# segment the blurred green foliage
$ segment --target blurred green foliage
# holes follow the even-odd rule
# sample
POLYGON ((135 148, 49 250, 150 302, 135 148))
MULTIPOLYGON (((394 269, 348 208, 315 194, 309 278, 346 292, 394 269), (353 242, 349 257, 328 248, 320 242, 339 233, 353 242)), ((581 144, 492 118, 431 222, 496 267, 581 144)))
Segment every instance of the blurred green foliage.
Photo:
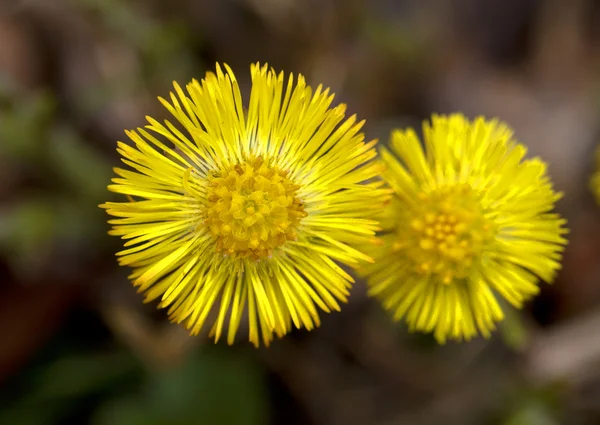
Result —
POLYGON ((146 85, 162 85, 166 82, 176 81, 186 81, 197 75, 197 59, 191 54, 190 47, 199 40, 193 38, 188 27, 176 21, 171 21, 163 18, 160 22, 146 13, 144 8, 123 0, 78 0, 78 4, 82 9, 95 13, 105 27, 134 49, 139 58, 140 65, 139 72, 121 76, 103 85, 90 87, 82 96, 88 103, 91 109, 98 108, 110 101, 127 98, 146 85))
MULTIPOLYGON (((38 90, 24 94, 17 90, 13 81, 6 76, 0 76, 0 158, 5 160, 9 173, 35 183, 13 188, 15 199, 0 208, 0 248, 16 274, 26 281, 32 270, 39 269, 52 246, 66 246, 87 257, 103 255, 102 245, 112 247, 112 242, 104 237, 107 227, 105 214, 96 206, 111 197, 106 188, 112 176, 110 160, 83 138, 78 129, 59 115, 57 102, 52 91, 38 90)), ((76 3, 81 10, 94 13, 103 25, 133 48, 139 57, 140 67, 117 78, 99 80, 78 93, 77 105, 85 110, 92 116, 112 102, 126 99, 145 87, 177 79, 191 77, 195 63, 189 49, 190 35, 186 27, 175 22, 160 22, 144 14, 130 2, 118 0, 103 1, 93 0, 81 0, 76 3)))
POLYGON ((106 186, 111 178, 109 161, 80 137, 76 131, 57 118, 55 102, 47 92, 40 92, 28 97, 20 97, 6 89, 0 94, 0 155, 6 160, 8 168, 6 172, 23 176, 32 182, 15 191, 15 199, 0 208, 0 247, 16 273, 25 278, 29 271, 39 266, 46 252, 50 252, 52 246, 68 242, 79 247, 97 248, 96 243, 100 241, 106 227, 102 213, 96 206, 106 198, 106 186))
POLYGON ((99 408, 90 422, 94 425, 193 425, 200 422, 218 425, 259 425, 265 423, 266 405, 266 395, 259 370, 248 358, 217 347, 209 347, 189 357, 187 361, 172 370, 159 371, 146 375, 140 391, 109 401, 99 408))
POLYGON ((216 347, 208 347, 197 354, 192 355, 186 362, 173 370, 158 371, 147 376, 141 392, 117 399, 104 405, 93 418, 92 425, 141 425, 145 424, 164 425, 193 425, 201 421, 217 425, 259 425, 265 423, 266 408, 265 403, 266 396, 260 374, 255 365, 247 358, 216 347))
POLYGON ((46 142, 46 135, 52 125, 52 121, 55 104, 50 93, 46 92, 39 92, 23 97, 15 92, 11 81, 5 78, 0 86, 0 141, 0 155, 15 160, 23 160, 39 161, 42 153, 42 147, 46 142))
MULTIPOLYGON (((14 388, 0 397, 0 424, 47 425, 62 424, 79 415, 78 409, 90 401, 90 425, 193 425, 201 422, 216 425, 261 425, 267 421, 266 389, 262 369, 253 356, 254 352, 209 345, 186 356, 181 363, 161 370, 150 369, 125 348, 111 343, 102 348, 84 341, 79 348, 69 347, 76 334, 63 332, 37 355, 24 379, 14 388)), ((74 316, 72 322, 82 320, 74 316)))
POLYGON ((564 391, 564 386, 560 383, 551 383, 535 388, 531 388, 526 385, 524 385, 512 395, 509 404, 508 413, 503 421, 501 421, 502 425, 559 425, 564 422, 561 419, 561 410, 564 391))
POLYGON ((513 308, 512 306, 507 303, 503 303, 502 307, 505 318, 499 325, 500 336, 502 337, 506 345, 516 351, 521 351, 525 349, 529 339, 529 335, 521 316, 522 312, 513 308))

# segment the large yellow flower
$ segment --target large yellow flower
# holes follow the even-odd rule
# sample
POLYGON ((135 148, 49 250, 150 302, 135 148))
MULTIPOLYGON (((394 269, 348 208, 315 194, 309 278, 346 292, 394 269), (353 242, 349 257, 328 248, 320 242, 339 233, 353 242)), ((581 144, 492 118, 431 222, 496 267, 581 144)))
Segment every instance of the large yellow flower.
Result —
POLYGON ((382 206, 389 191, 373 179, 381 172, 381 165, 371 160, 376 156, 375 141, 366 143, 355 116, 345 119, 345 104, 330 108, 334 96, 320 86, 314 92, 299 74, 295 84, 292 74, 284 85, 284 76, 257 64, 251 67, 252 87, 248 106, 245 110, 235 75, 225 64, 225 74, 219 65, 200 82, 195 80, 188 84, 186 94, 175 82, 170 101, 159 99, 177 121, 177 125, 148 118, 149 126, 126 132, 135 147, 119 142, 118 150, 129 169, 116 168, 111 191, 128 196, 129 201, 101 204, 113 217, 111 234, 125 238, 125 250, 118 254, 120 265, 134 267, 131 279, 149 301, 160 298, 159 307, 167 307, 172 321, 184 323, 193 335, 198 333, 214 308, 215 316, 211 332, 216 341, 226 332, 228 344, 233 342, 243 314, 247 315, 250 341, 258 346, 261 334, 265 344, 289 331, 292 326, 309 329, 319 325, 319 311, 339 310, 338 301, 346 302, 353 278, 335 262, 352 266, 372 259, 358 249, 373 241, 378 225, 373 217, 382 206))
POLYGON ((377 263, 366 267, 370 294, 377 297, 396 320, 404 319, 412 331, 433 332, 438 342, 443 343, 448 339, 468 340, 480 333, 487 338, 503 316, 498 295, 517 308, 539 291, 538 280, 551 282, 559 268, 565 241, 565 221, 552 211, 561 194, 555 193, 546 172, 546 165, 538 158, 524 160, 526 148, 513 140, 511 129, 497 120, 487 121, 481 117, 471 122, 461 115, 433 116, 431 123, 424 123, 424 148, 413 130, 392 132, 391 151, 381 149, 382 160, 387 166, 384 177, 396 194, 384 214, 382 244, 369 251, 377 263))

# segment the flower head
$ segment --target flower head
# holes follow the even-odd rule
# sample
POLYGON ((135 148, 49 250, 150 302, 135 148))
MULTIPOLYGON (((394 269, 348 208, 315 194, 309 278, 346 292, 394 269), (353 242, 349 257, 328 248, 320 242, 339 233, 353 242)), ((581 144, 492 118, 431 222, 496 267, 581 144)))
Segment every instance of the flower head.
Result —
POLYGON ((597 202, 600 203, 600 147, 598 147, 594 153, 595 165, 596 166, 590 180, 590 187, 595 197, 597 202))
POLYGON ((524 159, 526 148, 513 140, 511 130, 499 121, 480 118, 470 121, 461 115, 433 116, 431 123, 424 123, 424 148, 413 130, 392 132, 391 152, 384 148, 380 151, 387 168, 383 175, 395 194, 382 219, 384 230, 381 244, 370 251, 376 262, 366 268, 370 294, 380 299, 396 320, 404 318, 412 331, 431 332, 441 344, 448 339, 468 340, 480 333, 487 337, 503 317, 498 295, 517 308, 539 291, 538 280, 551 282, 560 266, 561 255, 565 244, 565 221, 552 211, 560 195, 554 191, 546 172, 546 165, 539 159, 524 159))
POLYGON ((110 190, 128 197, 125 202, 108 202, 102 205, 113 218, 111 234, 125 238, 125 249, 118 254, 120 264, 134 268, 130 278, 149 301, 160 299, 159 307, 167 307, 172 321, 183 322, 193 335, 199 333, 207 319, 213 321, 211 333, 217 341, 226 332, 228 342, 232 344, 243 316, 247 317, 250 341, 258 345, 261 338, 265 344, 289 331, 293 327, 311 329, 319 324, 319 311, 339 310, 339 302, 345 302, 353 279, 337 262, 352 266, 372 259, 358 249, 373 241, 378 224, 373 218, 390 192, 374 179, 381 171, 381 165, 371 160, 376 156, 375 141, 366 143, 355 116, 345 119, 345 105, 330 107, 334 96, 320 86, 313 92, 300 74, 295 81, 292 74, 284 85, 284 76, 257 64, 251 67, 252 89, 246 110, 234 73, 225 65, 225 73, 220 66, 201 81, 191 81, 185 93, 176 82, 169 101, 158 98, 177 122, 159 122, 149 117, 147 127, 126 132, 134 146, 119 142, 118 150, 129 169, 117 168, 110 190))

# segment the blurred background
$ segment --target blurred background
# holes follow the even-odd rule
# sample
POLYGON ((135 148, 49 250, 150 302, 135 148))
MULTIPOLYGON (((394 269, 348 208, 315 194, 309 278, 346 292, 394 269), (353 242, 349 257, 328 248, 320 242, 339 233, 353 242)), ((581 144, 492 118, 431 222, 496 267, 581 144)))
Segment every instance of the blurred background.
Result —
POLYGON ((600 212, 589 190, 588 179, 594 167, 593 151, 600 140, 600 1, 587 0, 196 0, 0 0, 0 424, 185 425, 357 425, 486 424, 511 425, 600 424, 600 212), (432 112, 496 116, 510 123, 531 154, 544 157, 558 189, 567 193, 558 208, 569 219, 570 240, 560 278, 522 312, 511 314, 492 339, 438 347, 430 337, 408 334, 403 324, 393 325, 376 304, 368 300, 360 281, 343 312, 324 316, 321 329, 308 333, 301 330, 258 351, 245 342, 232 347, 213 343, 204 336, 190 338, 184 329, 167 323, 163 312, 143 303, 113 258, 121 242, 107 235, 106 217, 96 205, 114 197, 105 190, 117 161, 115 141, 125 139, 123 130, 145 124, 144 115, 166 116, 155 97, 168 95, 173 79, 183 83, 214 68, 215 61, 227 62, 237 74, 244 93, 249 93, 249 63, 267 61, 278 70, 303 73, 311 84, 325 83, 352 112, 367 120, 366 135, 386 141, 392 127, 416 126, 432 112))

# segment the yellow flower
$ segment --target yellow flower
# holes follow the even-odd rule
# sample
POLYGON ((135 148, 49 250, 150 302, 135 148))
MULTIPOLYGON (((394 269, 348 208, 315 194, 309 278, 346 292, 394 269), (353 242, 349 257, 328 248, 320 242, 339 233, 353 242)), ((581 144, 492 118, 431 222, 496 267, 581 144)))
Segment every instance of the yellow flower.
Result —
POLYGON ((481 117, 471 122, 462 115, 433 116, 431 124, 424 123, 424 149, 414 130, 392 132, 391 149, 396 156, 386 149, 381 150, 382 159, 388 169, 382 174, 396 194, 382 217, 382 244, 369 251, 377 262, 366 267, 370 294, 378 298, 396 320, 405 319, 411 331, 432 332, 440 344, 448 339, 468 340, 480 333, 487 338, 503 316, 498 295, 518 309, 539 291, 538 280, 551 282, 559 268, 566 239, 565 221, 553 211, 554 205, 561 195, 555 192, 547 175, 545 163, 536 158, 525 160, 526 148, 513 139, 511 129, 497 120, 487 121, 481 117))
POLYGON ((382 165, 372 159, 376 156, 375 141, 366 143, 355 116, 345 119, 345 104, 330 108, 334 96, 320 86, 314 92, 299 74, 294 85, 293 74, 284 85, 284 76, 257 64, 251 66, 252 89, 246 110, 234 73, 225 65, 225 73, 217 63, 216 73, 208 73, 201 82, 192 80, 185 93, 176 82, 169 101, 158 98, 177 121, 160 123, 148 116, 149 126, 126 132, 135 147, 119 142, 117 149, 128 169, 114 168, 117 176, 108 190, 128 196, 129 201, 101 204, 113 218, 111 234, 125 239, 125 249, 118 254, 120 264, 134 268, 130 278, 148 302, 160 298, 159 308, 167 307, 171 321, 184 324, 191 334, 198 334, 206 320, 213 320, 211 335, 217 340, 226 332, 228 344, 232 344, 243 315, 247 317, 250 341, 258 347, 260 335, 267 346, 275 335, 281 337, 294 327, 310 329, 319 325, 319 309, 327 312, 340 309, 338 301, 346 302, 353 278, 335 262, 353 266, 372 259, 359 250, 374 239, 379 224, 373 219, 390 191, 373 179, 381 173, 382 165))
POLYGON ((590 180, 590 186, 593 193, 595 197, 597 202, 600 203, 600 147, 598 147, 595 152, 594 157, 595 155, 595 162, 596 168, 590 180))

